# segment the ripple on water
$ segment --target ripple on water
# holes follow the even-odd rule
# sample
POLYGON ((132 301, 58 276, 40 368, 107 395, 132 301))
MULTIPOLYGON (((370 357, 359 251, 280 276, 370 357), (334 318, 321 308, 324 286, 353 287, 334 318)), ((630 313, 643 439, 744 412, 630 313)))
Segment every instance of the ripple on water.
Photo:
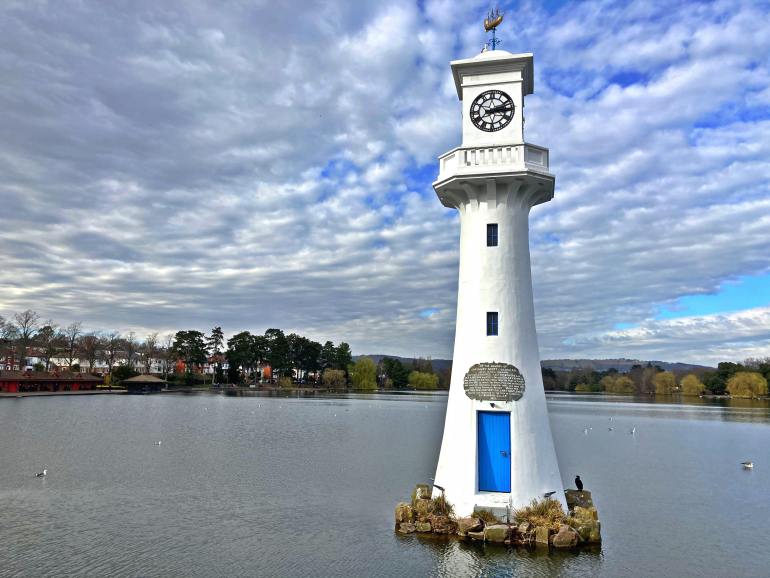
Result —
POLYGON ((0 402, 0 457, 0 574, 12 576, 379 576, 645 576, 764 575, 770 559, 760 537, 770 510, 765 494, 770 484, 770 468, 763 462, 767 441, 768 408, 746 405, 703 404, 695 406, 557 396, 548 399, 560 467, 567 483, 579 472, 594 494, 601 513, 605 540, 601 551, 545 555, 540 552, 397 535, 393 531, 392 506, 407 497, 414 484, 432 478, 440 444, 446 395, 374 395, 301 398, 215 396, 37 398, 21 404, 0 402), (754 459, 756 467, 749 473, 738 466, 744 459, 754 459), (45 463, 50 475, 42 480, 31 476, 45 463), (687 547, 670 547, 675 536, 686 536, 687 547), (677 533, 651 532, 650 528, 677 528, 677 533), (610 415, 616 432, 606 431, 610 415), (625 435, 635 425, 637 435, 625 435))

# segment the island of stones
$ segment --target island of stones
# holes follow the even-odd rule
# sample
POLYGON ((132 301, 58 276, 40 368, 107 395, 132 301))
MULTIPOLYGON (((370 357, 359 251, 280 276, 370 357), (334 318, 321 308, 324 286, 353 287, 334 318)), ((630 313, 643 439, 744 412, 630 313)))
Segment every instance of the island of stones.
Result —
POLYGON ((535 323, 528 236, 528 217, 532 207, 553 199, 555 178, 549 171, 549 150, 524 141, 524 96, 533 93, 533 55, 495 50, 493 46, 475 57, 451 62, 452 75, 462 108, 462 144, 442 155, 434 188, 442 204, 458 210, 461 224, 458 298, 452 374, 438 464, 432 486, 417 485, 410 500, 395 507, 396 530, 401 533, 453 534, 468 539, 517 545, 549 545, 556 548, 572 548, 601 542, 600 525, 590 492, 564 489, 555 453, 543 387, 535 323))

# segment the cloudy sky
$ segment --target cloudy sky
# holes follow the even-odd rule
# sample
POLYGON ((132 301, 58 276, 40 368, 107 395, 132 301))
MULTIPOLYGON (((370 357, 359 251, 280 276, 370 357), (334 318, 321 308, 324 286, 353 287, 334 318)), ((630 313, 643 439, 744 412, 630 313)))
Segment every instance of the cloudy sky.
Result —
MULTIPOLYGON (((461 118, 448 61, 477 54, 485 38, 481 23, 489 2, 308 0, 281 7, 265 0, 176 1, 4 0, 0 5, 0 316, 29 308, 62 324, 81 319, 88 328, 144 332, 222 326, 227 333, 278 327, 320 340, 349 341, 356 353, 451 356, 456 299, 459 222, 454 212, 441 206, 431 188, 439 154, 459 144, 461 118)), ((535 53, 535 94, 527 98, 527 141, 550 147, 556 199, 532 210, 531 246, 541 357, 627 357, 712 363, 770 353, 770 2, 733 0, 709 2, 503 2, 502 49, 535 53)))

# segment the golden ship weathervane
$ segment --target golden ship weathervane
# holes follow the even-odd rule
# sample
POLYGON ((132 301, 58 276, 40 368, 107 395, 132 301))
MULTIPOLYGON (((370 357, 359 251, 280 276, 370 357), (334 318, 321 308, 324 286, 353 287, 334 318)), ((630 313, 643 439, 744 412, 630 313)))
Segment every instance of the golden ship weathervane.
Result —
POLYGON ((485 50, 488 46, 491 50, 495 50, 497 46, 501 41, 496 38, 496 29, 502 22, 505 14, 500 12, 499 8, 490 9, 484 21, 484 27, 486 32, 492 32, 492 39, 485 45, 485 50))

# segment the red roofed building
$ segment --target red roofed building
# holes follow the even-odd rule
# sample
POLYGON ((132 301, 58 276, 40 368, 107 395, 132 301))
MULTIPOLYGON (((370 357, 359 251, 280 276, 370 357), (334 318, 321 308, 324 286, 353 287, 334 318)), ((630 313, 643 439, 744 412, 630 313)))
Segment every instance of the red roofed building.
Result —
POLYGON ((103 383, 103 379, 92 375, 76 373, 61 373, 6 371, 0 371, 0 393, 52 392, 95 390, 99 384, 103 383))

